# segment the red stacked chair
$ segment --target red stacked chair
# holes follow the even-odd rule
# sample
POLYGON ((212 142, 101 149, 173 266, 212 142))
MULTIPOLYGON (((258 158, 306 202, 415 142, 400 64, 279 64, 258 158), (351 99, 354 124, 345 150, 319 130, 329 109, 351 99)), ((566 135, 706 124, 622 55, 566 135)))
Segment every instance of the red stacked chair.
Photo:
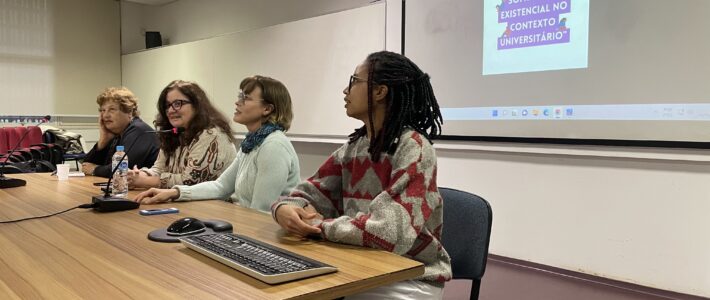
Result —
POLYGON ((10 162, 15 162, 24 160, 24 157, 20 154, 16 152, 13 156, 8 153, 15 145, 10 144, 9 136, 8 132, 12 131, 14 132, 13 128, 8 128, 0 127, 0 163, 4 163, 7 159, 10 162))
POLYGON ((10 150, 7 144, 7 134, 4 129, 5 128, 0 128, 0 163, 4 163, 5 161, 9 159, 10 158, 6 155, 9 150, 10 150))
POLYGON ((0 128, 0 162, 8 161, 8 166, 3 166, 3 171, 8 172, 13 168, 18 172, 50 172, 56 169, 55 165, 64 161, 62 149, 58 145, 46 144, 43 141, 43 135, 41 129, 36 126, 31 126, 27 127, 21 126, 16 127, 8 127, 0 128), (10 155, 11 150, 17 148, 15 152, 10 155))
POLYGON ((5 130, 8 135, 8 145, 11 150, 19 145, 14 155, 20 155, 27 161, 34 159, 42 159, 42 155, 40 151, 36 150, 32 150, 28 148, 30 144, 26 137, 21 141, 20 140, 23 136, 26 131, 26 127, 22 126, 12 128, 6 127, 5 126, 5 130))
POLYGON ((27 128, 23 126, 18 126, 13 128, 18 138, 18 140, 21 139, 23 140, 20 143, 20 147, 27 149, 30 147, 30 142, 28 138, 29 137, 24 135, 26 135, 27 128))
POLYGON ((29 126, 26 128, 30 131, 28 134, 27 138, 29 141, 31 146, 44 144, 42 131, 41 130, 38 126, 29 126))

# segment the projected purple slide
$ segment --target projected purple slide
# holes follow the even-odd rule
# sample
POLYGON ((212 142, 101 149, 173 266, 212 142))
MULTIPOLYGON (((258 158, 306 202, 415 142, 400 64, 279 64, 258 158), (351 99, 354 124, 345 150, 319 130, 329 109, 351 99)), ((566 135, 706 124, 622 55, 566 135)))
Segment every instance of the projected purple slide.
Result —
POLYGON ((570 39, 570 29, 566 26, 567 18, 560 18, 560 14, 571 13, 571 0, 504 0, 496 7, 498 14, 498 23, 507 23, 506 28, 502 35, 498 38, 497 49, 499 50, 565 43, 569 43, 570 39))

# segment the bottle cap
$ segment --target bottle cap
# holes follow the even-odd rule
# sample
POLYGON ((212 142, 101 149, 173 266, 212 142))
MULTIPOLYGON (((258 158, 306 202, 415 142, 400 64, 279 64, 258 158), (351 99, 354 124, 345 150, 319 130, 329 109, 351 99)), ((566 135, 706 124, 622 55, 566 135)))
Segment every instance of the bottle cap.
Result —
POLYGON ((118 152, 122 152, 124 151, 124 147, 123 145, 120 145, 116 146, 116 151, 118 152))

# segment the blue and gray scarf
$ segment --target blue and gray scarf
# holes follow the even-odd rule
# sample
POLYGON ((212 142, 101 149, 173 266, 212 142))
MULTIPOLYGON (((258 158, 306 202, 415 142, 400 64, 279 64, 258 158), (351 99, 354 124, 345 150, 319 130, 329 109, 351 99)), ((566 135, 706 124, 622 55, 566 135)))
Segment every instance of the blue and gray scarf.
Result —
POLYGON ((265 123, 258 129, 254 132, 248 133, 245 138, 240 145, 242 153, 248 153, 261 144, 268 135, 277 130, 283 131, 283 127, 272 123, 265 123))

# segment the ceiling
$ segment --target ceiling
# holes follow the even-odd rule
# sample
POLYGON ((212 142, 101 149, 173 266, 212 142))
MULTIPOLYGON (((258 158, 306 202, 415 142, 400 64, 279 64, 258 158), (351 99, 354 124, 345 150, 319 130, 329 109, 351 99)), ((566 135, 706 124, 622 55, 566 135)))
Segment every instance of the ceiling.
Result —
POLYGON ((176 0, 124 0, 124 1, 142 4, 147 5, 154 5, 154 6, 167 4, 173 2, 178 1, 176 0))

